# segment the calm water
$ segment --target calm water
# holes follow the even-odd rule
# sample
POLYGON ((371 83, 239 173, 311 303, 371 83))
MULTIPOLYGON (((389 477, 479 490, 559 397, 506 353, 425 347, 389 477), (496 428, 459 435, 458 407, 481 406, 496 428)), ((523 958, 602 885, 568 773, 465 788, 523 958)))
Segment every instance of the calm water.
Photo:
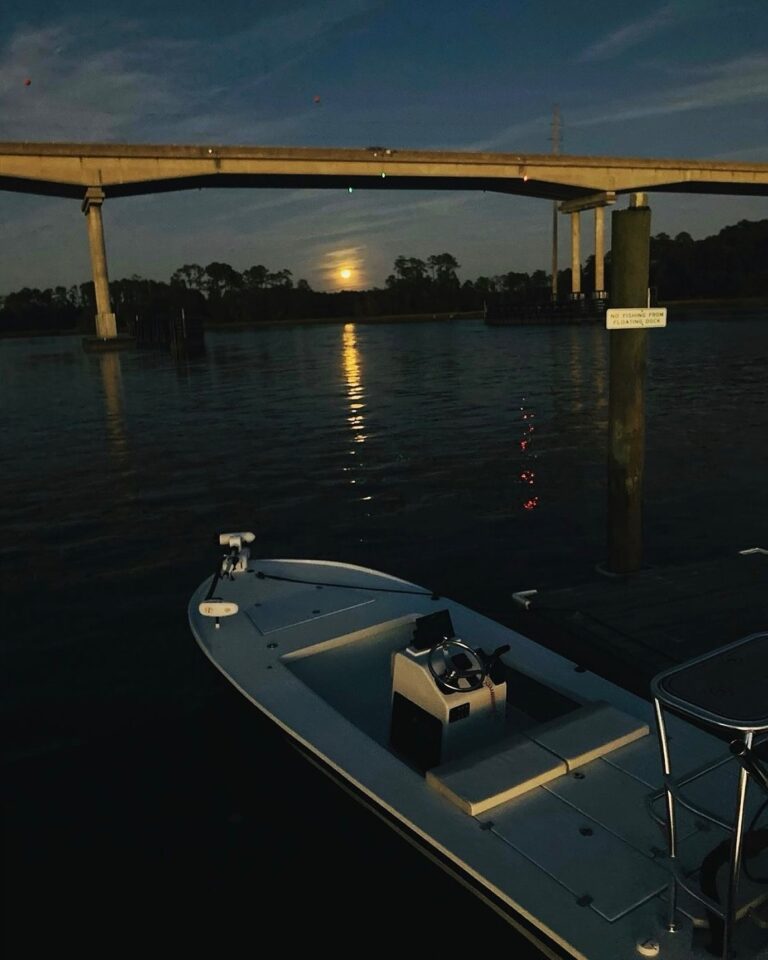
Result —
MULTIPOLYGON (((343 915, 375 927, 378 942, 395 946, 406 924, 435 943, 421 921, 396 921, 400 898, 437 897, 447 911, 467 917, 467 944, 480 926, 496 937, 504 925, 302 762, 209 666, 185 626, 187 596, 214 569, 214 533, 232 528, 255 530, 257 554, 340 559, 387 570, 503 618, 513 590, 590 579, 604 552, 604 451, 607 411, 607 334, 599 329, 488 328, 479 321, 446 324, 307 326, 209 334, 207 356, 178 365, 166 353, 84 354, 76 337, 0 341, 0 423, 3 440, 0 504, 3 571, 5 712, 11 789, 6 797, 14 956, 33 956, 31 945, 55 942, 96 949, 102 935, 145 938, 156 920, 162 937, 180 946, 211 936, 222 945, 255 936, 268 917, 279 918, 306 950, 328 947, 344 936, 343 915), (307 905, 300 930, 292 919, 297 898, 307 905), (39 924, 41 907, 52 924, 39 924)), ((676 322, 650 335, 646 493, 646 554, 649 564, 686 561, 768 543, 768 316, 676 322)))

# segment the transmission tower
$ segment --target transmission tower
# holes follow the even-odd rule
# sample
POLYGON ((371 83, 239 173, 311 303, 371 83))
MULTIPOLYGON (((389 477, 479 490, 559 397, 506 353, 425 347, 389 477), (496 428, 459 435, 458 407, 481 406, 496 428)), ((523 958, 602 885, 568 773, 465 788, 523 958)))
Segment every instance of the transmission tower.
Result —
MULTIPOLYGON (((557 302, 558 296, 558 201, 554 200, 553 204, 552 223, 552 274, 551 285, 553 302, 557 302)), ((561 118, 559 105, 556 104, 553 109, 553 117, 551 127, 552 154, 560 155, 561 139, 561 118)))

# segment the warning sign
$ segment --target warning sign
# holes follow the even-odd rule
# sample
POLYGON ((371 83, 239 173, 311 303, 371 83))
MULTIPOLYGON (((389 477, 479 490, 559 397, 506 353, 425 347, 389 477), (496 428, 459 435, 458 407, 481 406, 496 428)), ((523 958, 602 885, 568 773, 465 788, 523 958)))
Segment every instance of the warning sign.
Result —
POLYGON ((606 329, 619 329, 650 328, 665 327, 667 319, 667 308, 609 308, 606 312, 606 329))

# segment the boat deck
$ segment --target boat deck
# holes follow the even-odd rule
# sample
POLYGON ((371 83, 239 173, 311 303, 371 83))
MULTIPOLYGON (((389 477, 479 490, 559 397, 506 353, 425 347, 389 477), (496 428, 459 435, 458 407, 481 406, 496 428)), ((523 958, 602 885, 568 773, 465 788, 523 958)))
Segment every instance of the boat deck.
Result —
MULTIPOLYGON (((650 703, 582 666, 466 608, 387 575, 345 565, 302 561, 253 561, 252 570, 221 586, 222 597, 238 603, 241 611, 216 628, 195 610, 208 585, 203 583, 189 606, 193 630, 208 656, 240 690, 338 778, 437 856, 460 878, 483 890, 494 906, 540 934, 543 956, 610 960, 637 957, 636 944, 654 938, 661 943, 660 958, 706 958, 706 930, 695 931, 706 921, 701 907, 682 896, 683 929, 676 935, 664 934, 662 920, 668 882, 664 832, 652 815, 663 816, 661 771, 650 703), (406 764, 387 745, 391 707, 391 655, 408 644, 416 617, 448 608, 458 636, 489 651, 507 642, 512 646, 503 659, 508 672, 508 730, 518 734, 582 705, 601 700, 648 724, 652 733, 473 817, 428 786, 423 773, 406 764)), ((690 796, 727 820, 732 816, 736 769, 723 742, 671 717, 673 768, 683 771, 713 767, 689 786, 690 796)), ((682 866, 694 874, 703 856, 726 836, 725 831, 683 813, 680 824, 682 866)), ((768 932, 751 918, 738 925, 740 955, 751 960, 768 958, 768 932)), ((766 889, 745 881, 739 892, 743 914, 765 896, 766 889)), ((750 820, 762 799, 755 789, 749 791, 747 815, 750 820)), ((752 861, 755 873, 768 874, 768 855, 752 861)))
MULTIPOLYGON (((572 894, 582 906, 595 912, 612 924, 653 898, 658 913, 662 914, 668 876, 665 866, 666 846, 664 831, 651 812, 661 821, 664 815, 657 745, 653 736, 638 741, 477 817, 478 822, 546 872, 572 894)), ((679 812, 679 850, 682 867, 694 877, 705 854, 728 836, 725 830, 699 820, 682 808, 679 812)), ((728 763, 714 768, 690 786, 685 795, 727 820, 732 817, 736 785, 734 767, 728 763)), ((700 739, 687 756, 709 765, 727 757, 717 745, 700 739)), ((764 887, 747 881, 741 886, 741 913, 765 897, 764 887)), ((681 908, 696 926, 705 925, 704 907, 690 898, 683 898, 681 908)), ((748 817, 754 816, 763 798, 754 790, 748 800, 748 817)), ((764 856, 755 870, 763 875, 768 867, 768 856, 764 856)))

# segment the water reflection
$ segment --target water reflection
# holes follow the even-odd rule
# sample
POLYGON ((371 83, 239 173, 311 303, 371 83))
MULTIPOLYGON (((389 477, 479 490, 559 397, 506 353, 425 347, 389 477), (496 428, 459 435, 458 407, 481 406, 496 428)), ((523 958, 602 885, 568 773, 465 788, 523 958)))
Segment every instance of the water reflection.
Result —
MULTIPOLYGON (((602 413, 607 410, 608 401, 607 390, 607 347, 606 332, 601 328, 596 327, 592 329, 591 346, 593 369, 593 408, 602 413)), ((596 421, 596 426, 602 430, 607 427, 607 416, 601 415, 596 421)))
POLYGON ((593 413, 607 403, 607 343, 605 330, 598 326, 587 329, 573 328, 568 331, 567 355, 565 359, 567 363, 571 388, 568 406, 571 414, 593 413))
POLYGON ((580 328, 568 329, 567 354, 564 359, 567 364, 571 389, 568 406, 571 414, 589 413, 607 402, 607 344, 605 340, 605 330, 596 326, 587 330, 580 328))
POLYGON ((98 355, 102 383, 106 410, 106 417, 107 439, 110 456, 121 468, 126 465, 128 452, 125 429, 123 401, 121 358, 119 352, 105 352, 98 355))
MULTIPOLYGON (((362 377, 360 356, 357 344, 355 324, 349 323, 343 327, 343 365, 349 409, 347 420, 352 431, 352 438, 354 443, 362 443, 366 440, 363 411, 366 405, 363 401, 364 393, 362 382, 362 377)), ((352 453, 356 452, 353 448, 352 453)))
POLYGON ((570 376, 573 387, 573 399, 572 404, 573 412, 578 414, 585 408, 584 390, 586 386, 584 372, 582 350, 583 332, 578 329, 571 329, 569 347, 569 368, 570 376))
POLYGON ((520 459, 521 467, 517 478, 523 487, 521 505, 524 510, 531 511, 537 508, 541 502, 539 496, 535 491, 537 477, 534 465, 537 457, 531 446, 534 438, 535 428, 535 412, 529 403, 526 403, 526 397, 521 397, 522 403, 520 407, 522 433, 519 440, 521 455, 520 459))
MULTIPOLYGON (((367 440, 364 411, 366 407, 364 400, 365 394, 362 379, 362 366, 357 341, 356 327, 354 323, 348 323, 343 326, 342 339, 342 363, 347 399, 347 422, 350 428, 352 445, 347 453, 354 458, 354 466, 346 466, 342 469, 347 473, 349 485, 357 485, 364 472, 364 466, 360 459, 361 445, 367 440)), ((366 501, 372 498, 369 496, 362 496, 358 499, 366 501)))

